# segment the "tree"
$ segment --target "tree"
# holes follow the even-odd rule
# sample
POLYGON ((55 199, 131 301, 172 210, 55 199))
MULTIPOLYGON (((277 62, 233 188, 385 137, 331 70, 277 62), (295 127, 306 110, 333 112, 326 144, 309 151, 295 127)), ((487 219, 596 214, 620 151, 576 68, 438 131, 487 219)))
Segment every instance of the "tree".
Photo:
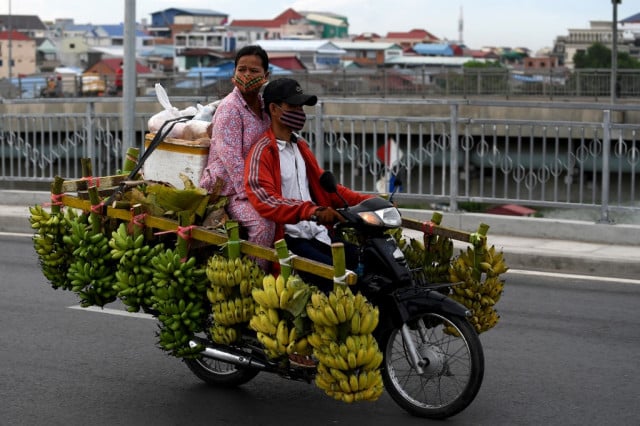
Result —
MULTIPOLYGON (((601 43, 594 43, 586 51, 578 51, 573 58, 575 68, 607 69, 611 69, 611 61, 612 51, 601 43)), ((626 52, 619 52, 617 62, 619 69, 633 69, 640 68, 640 61, 632 57, 626 52)))

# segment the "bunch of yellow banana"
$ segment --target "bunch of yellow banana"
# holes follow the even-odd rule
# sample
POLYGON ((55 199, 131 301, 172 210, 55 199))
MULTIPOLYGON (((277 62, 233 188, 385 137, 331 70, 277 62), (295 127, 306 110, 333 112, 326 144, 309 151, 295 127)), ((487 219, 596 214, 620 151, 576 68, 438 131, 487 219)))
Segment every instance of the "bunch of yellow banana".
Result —
POLYGON ((426 244, 414 238, 410 238, 408 244, 404 238, 400 240, 399 245, 405 257, 408 266, 414 273, 414 277, 429 282, 448 282, 449 269, 453 252, 453 244, 452 239, 437 235, 430 236, 425 236, 426 244))
POLYGON ((115 262, 111 256, 107 237, 102 231, 96 232, 92 224, 93 218, 89 217, 88 224, 78 219, 70 222, 70 233, 62 238, 72 252, 73 258, 66 273, 72 290, 79 296, 81 306, 85 307, 92 306, 102 306, 116 300, 117 293, 113 287, 114 275, 116 268, 115 262))
POLYGON ((60 208, 50 213, 40 205, 29 207, 30 213, 29 219, 31 226, 35 231, 33 238, 34 247, 39 259, 39 263, 43 273, 54 289, 61 288, 67 290, 71 289, 71 284, 67 277, 67 271, 72 260, 72 248, 64 243, 63 237, 69 233, 70 227, 70 222, 77 220, 77 215, 74 210, 68 209, 64 213, 60 208))
POLYGON ((229 327, 215 324, 209 329, 212 339, 217 343, 226 345, 230 345, 236 342, 239 338, 239 334, 238 330, 234 327, 229 327))
POLYGON ((312 349, 307 342, 307 334, 310 324, 305 323, 305 319, 302 315, 311 291, 309 286, 297 275, 292 274, 286 280, 282 274, 276 278, 270 274, 264 277, 261 288, 253 288, 252 295, 257 307, 248 325, 257 333, 257 338, 264 346, 266 355, 270 358, 274 359, 293 354, 310 355, 312 349))
POLYGON ((207 277, 213 286, 222 287, 234 287, 238 286, 242 296, 251 296, 251 291, 254 285, 262 280, 264 273, 257 264, 247 257, 240 257, 233 259, 228 259, 220 254, 216 254, 208 259, 206 270, 207 277))
POLYGON ((237 297, 237 298, 220 301, 212 305, 214 324, 221 326, 231 326, 249 322, 255 311, 254 300, 250 297, 237 297))
POLYGON ((365 297, 360 293, 354 295, 348 287, 341 286, 337 286, 334 290, 327 295, 319 291, 315 292, 311 295, 311 303, 307 305, 307 314, 314 324, 314 327, 321 327, 323 330, 343 324, 350 324, 349 333, 356 335, 372 333, 377 325, 379 313, 378 308, 371 305, 365 297))
POLYGON ((251 295, 252 289, 260 283, 265 273, 249 257, 238 257, 232 260, 217 254, 210 257, 207 263, 206 272, 209 282, 206 290, 207 298, 211 304, 213 323, 210 332, 212 339, 219 344, 232 344, 240 338, 239 328, 248 323, 255 311, 255 304, 251 295))
POLYGON ((208 283, 204 268, 198 267, 196 257, 191 257, 184 262, 178 252, 171 249, 167 249, 154 256, 151 260, 153 274, 151 292, 152 308, 158 312, 158 318, 162 324, 159 333, 159 346, 173 355, 179 357, 187 357, 196 355, 201 348, 189 348, 188 341, 194 334, 203 330, 208 313, 202 296, 205 294, 208 283))
POLYGON ((136 236, 128 233, 126 223, 121 223, 113 233, 109 243, 112 258, 117 262, 114 287, 117 293, 117 297, 123 302, 129 312, 138 312, 142 306, 150 306, 154 303, 151 299, 152 293, 152 280, 153 272, 151 261, 155 256, 164 251, 164 245, 160 243, 152 245, 146 244, 143 233, 136 236))
POLYGON ((319 291, 312 294, 310 302, 307 306, 307 314, 313 323, 313 331, 307 338, 319 363, 315 384, 333 398, 347 402, 377 399, 382 392, 383 386, 379 369, 383 356, 372 333, 378 325, 379 311, 360 293, 354 295, 349 288, 341 285, 335 285, 334 290, 327 295, 319 291))
POLYGON ((494 246, 480 248, 483 255, 479 256, 474 247, 470 246, 465 250, 461 250, 460 254, 452 264, 449 273, 449 280, 453 283, 460 283, 451 287, 450 297, 474 311, 470 321, 479 334, 495 326, 500 317, 494 307, 501 297, 505 281, 498 276, 508 270, 502 252, 497 252, 494 246))
POLYGON ((318 387, 324 390, 326 394, 336 399, 349 403, 360 401, 374 401, 378 399, 382 393, 384 389, 381 375, 379 370, 363 370, 351 372, 348 374, 339 369, 328 367, 321 363, 318 366, 315 382, 318 387))

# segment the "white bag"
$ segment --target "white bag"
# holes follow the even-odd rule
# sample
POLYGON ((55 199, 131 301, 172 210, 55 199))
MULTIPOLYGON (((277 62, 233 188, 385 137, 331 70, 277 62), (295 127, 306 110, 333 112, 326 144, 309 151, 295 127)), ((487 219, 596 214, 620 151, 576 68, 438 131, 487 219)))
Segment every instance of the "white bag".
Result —
MULTIPOLYGON (((148 122, 148 130, 153 133, 157 132, 167 120, 183 116, 194 116, 198 111, 196 107, 190 106, 182 110, 172 106, 165 89, 158 83, 155 84, 156 95, 160 104, 163 106, 164 110, 152 116, 148 122)), ((171 132, 166 136, 176 138, 182 138, 182 136, 186 123, 176 123, 173 127, 171 132)))

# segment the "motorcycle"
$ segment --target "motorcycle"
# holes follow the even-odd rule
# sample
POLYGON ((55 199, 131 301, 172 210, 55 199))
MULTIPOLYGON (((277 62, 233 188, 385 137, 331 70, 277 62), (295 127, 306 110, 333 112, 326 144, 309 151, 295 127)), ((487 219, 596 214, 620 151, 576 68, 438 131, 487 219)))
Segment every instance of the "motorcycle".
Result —
MULTIPOLYGON (((451 283, 428 283, 408 267, 406 260, 396 241, 387 231, 400 228, 402 224, 400 213, 392 202, 393 193, 389 200, 378 197, 368 199, 354 206, 336 209, 344 218, 346 222, 335 224, 335 231, 339 233, 347 230, 356 235, 360 267, 357 288, 370 301, 379 308, 379 322, 373 334, 383 354, 383 360, 380 369, 385 390, 398 405, 412 415, 432 419, 443 419, 461 412, 473 401, 481 386, 484 373, 484 358, 482 346, 477 333, 468 320, 472 312, 446 295, 451 283)), ((208 384, 221 387, 236 387, 248 382, 261 372, 273 373, 287 379, 313 382, 317 369, 290 363, 283 364, 270 360, 255 337, 248 333, 232 346, 217 344, 208 336, 195 336, 188 342, 191 348, 205 347, 198 356, 183 359, 187 366, 196 376, 208 384)), ((321 178, 321 183, 326 192, 337 193, 335 177, 327 171, 321 178)))

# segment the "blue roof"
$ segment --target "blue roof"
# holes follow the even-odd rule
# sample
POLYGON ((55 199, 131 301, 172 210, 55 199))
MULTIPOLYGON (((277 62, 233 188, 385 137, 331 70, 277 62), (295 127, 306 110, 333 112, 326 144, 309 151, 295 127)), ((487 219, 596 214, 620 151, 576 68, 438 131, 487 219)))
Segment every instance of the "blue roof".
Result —
POLYGON ((185 13, 183 14, 202 16, 227 16, 227 14, 225 13, 214 11, 210 9, 186 8, 170 8, 155 12, 151 14, 160 14, 170 12, 185 13))
POLYGON ((77 32, 81 31, 85 32, 93 30, 94 26, 90 24, 72 24, 64 27, 65 30, 69 31, 73 31, 77 32))
POLYGON ((417 53, 421 55, 446 56, 453 56, 454 52, 450 45, 446 44, 419 43, 413 46, 413 50, 417 53))
MULTIPOLYGON (((190 78, 197 77, 201 77, 205 79, 215 79, 231 77, 235 66, 233 61, 229 61, 214 67, 194 67, 190 68, 186 76, 190 78)), ((270 65, 269 68, 270 73, 274 75, 289 75, 293 73, 291 71, 275 65, 270 65)))
POLYGON ((640 13, 637 13, 618 22, 622 23, 635 23, 640 22, 640 13))
MULTIPOLYGON (((109 37, 124 37, 124 24, 110 24, 106 25, 99 25, 95 27, 103 29, 107 33, 109 37)), ((136 30, 135 35, 137 37, 143 37, 147 35, 140 30, 136 30)))

